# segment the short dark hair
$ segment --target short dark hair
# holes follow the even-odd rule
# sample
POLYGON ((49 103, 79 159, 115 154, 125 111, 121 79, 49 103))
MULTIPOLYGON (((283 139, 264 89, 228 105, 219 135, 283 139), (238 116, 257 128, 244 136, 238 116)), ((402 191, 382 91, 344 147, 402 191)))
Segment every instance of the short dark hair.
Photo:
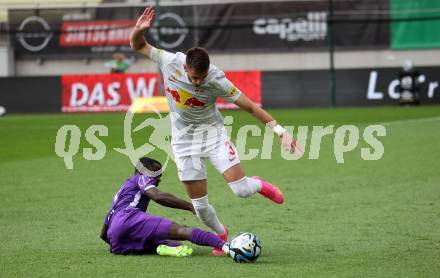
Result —
POLYGON ((188 49, 186 53, 186 63, 189 68, 194 69, 199 73, 205 72, 209 70, 210 62, 209 56, 207 50, 201 47, 194 47, 189 49, 188 49))
MULTIPOLYGON (((138 163, 139 163, 148 170, 153 172, 160 171, 162 167, 162 164, 158 161, 154 159, 147 157, 144 157, 140 158, 138 163)), ((144 174, 140 172, 138 168, 143 168, 141 167, 135 167, 135 174, 144 174)))

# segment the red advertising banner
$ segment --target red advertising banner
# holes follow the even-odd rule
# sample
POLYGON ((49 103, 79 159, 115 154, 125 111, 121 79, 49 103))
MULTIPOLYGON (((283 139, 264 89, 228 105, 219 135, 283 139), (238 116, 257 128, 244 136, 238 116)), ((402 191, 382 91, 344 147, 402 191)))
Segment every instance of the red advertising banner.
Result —
MULTIPOLYGON (((234 71, 232 72, 225 72, 226 77, 241 91, 253 101, 258 105, 261 106, 262 102, 262 96, 261 98, 262 93, 261 82, 261 71, 234 71)), ((218 98, 216 103, 217 108, 222 109, 232 109, 239 108, 235 104, 227 102, 225 99, 218 98)))
POLYGON ((118 20, 114 21, 93 21, 71 22, 62 22, 61 33, 59 40, 59 44, 61 47, 84 46, 120 45, 128 45, 130 33, 136 22, 132 20, 118 20))
MULTIPOLYGON (((141 97, 149 98, 159 95, 159 82, 162 82, 157 73, 143 73, 139 74, 106 74, 84 75, 62 75, 62 112, 106 112, 127 111, 130 106, 136 98, 141 97)), ((259 105, 261 105, 261 71, 238 71, 236 72, 226 72, 226 76, 231 80, 233 84, 248 96, 248 97, 259 105)), ((227 102, 221 99, 217 99, 217 107, 221 109, 236 108, 236 105, 227 102)))

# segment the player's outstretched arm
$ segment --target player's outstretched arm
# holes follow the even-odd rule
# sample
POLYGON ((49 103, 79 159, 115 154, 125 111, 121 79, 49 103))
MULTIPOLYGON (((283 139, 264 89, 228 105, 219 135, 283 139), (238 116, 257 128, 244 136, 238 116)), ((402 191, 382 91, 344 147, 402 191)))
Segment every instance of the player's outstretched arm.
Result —
POLYGON ((157 187, 152 187, 148 189, 147 189, 144 194, 152 200, 159 204, 167 207, 180 209, 190 211, 195 215, 195 211, 192 204, 173 195, 169 193, 163 192, 156 188, 157 187))
POLYGON ((245 95, 242 93, 240 96, 234 103, 242 109, 248 112, 253 116, 259 120, 261 122, 265 124, 269 124, 271 128, 272 123, 276 124, 276 122, 272 116, 263 109, 261 108, 257 105, 245 95))
POLYGON ((150 58, 151 45, 145 40, 144 36, 144 32, 152 27, 154 15, 154 10, 149 6, 144 10, 143 14, 139 17, 135 26, 132 30, 130 36, 130 45, 132 49, 150 58))
POLYGON ((248 112, 253 116, 263 123, 267 125, 280 137, 282 146, 287 150, 292 153, 297 152, 301 153, 303 152, 302 148, 295 138, 291 135, 280 125, 276 121, 270 114, 263 109, 257 105, 245 95, 242 93, 238 99, 234 103, 242 109, 248 112))

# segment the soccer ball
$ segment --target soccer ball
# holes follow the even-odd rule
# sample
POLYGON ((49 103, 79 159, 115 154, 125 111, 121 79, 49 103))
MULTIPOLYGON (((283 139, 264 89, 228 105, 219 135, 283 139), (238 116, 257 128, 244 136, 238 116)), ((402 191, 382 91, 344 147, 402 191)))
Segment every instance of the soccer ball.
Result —
POLYGON ((259 256, 261 252, 261 243, 255 234, 247 232, 241 232, 232 238, 229 245, 230 251, 229 253, 233 260, 238 263, 246 262, 252 262, 256 261, 259 256))

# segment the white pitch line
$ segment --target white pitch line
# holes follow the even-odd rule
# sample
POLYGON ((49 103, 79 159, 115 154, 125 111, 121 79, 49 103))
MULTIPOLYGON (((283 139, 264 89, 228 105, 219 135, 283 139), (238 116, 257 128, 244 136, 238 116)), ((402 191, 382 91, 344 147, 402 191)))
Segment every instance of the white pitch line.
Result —
POLYGON ((377 123, 385 126, 398 125, 405 124, 418 123, 427 122, 431 122, 440 121, 440 116, 436 116, 438 117, 422 118, 417 119, 399 120, 395 121, 381 122, 377 123))
MULTIPOLYGON (((440 121, 440 116, 436 116, 438 117, 421 118, 415 119, 401 120, 391 121, 371 123, 367 123, 367 124, 371 125, 372 124, 377 124, 387 126, 395 125, 408 124, 414 123, 431 122, 440 121)), ((26 130, 47 130, 58 129, 62 127, 63 125, 61 124, 59 125, 50 125, 34 126, 30 126, 26 127, 26 130)), ((108 127, 112 129, 118 129, 123 128, 123 125, 113 124, 111 125, 105 125, 108 127)), ((21 126, 10 126, 6 127, 3 128, 7 129, 23 129, 23 127, 21 126)), ((361 123, 363 125, 366 123, 361 123)))

